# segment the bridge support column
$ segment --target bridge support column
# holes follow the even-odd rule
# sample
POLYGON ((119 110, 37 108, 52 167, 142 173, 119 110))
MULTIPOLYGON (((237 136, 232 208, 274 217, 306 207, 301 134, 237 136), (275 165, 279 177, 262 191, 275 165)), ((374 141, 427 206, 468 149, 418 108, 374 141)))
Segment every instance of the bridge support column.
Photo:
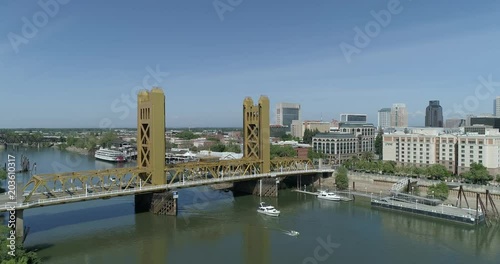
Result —
POLYGON ((16 224, 15 228, 16 236, 16 237, 21 239, 24 238, 24 219, 23 214, 24 210, 16 210, 15 212, 16 220, 15 218, 16 224))
POLYGON ((148 211, 158 215, 177 215, 177 203, 178 197, 177 192, 171 191, 165 191, 163 192, 151 193, 136 195, 135 198, 135 209, 136 213, 144 212, 148 211))
POLYGON ((273 178, 269 179, 267 178, 265 179, 255 180, 249 181, 235 182, 233 185, 233 190, 236 192, 246 193, 266 197, 278 197, 278 193, 280 180, 277 178, 273 178))

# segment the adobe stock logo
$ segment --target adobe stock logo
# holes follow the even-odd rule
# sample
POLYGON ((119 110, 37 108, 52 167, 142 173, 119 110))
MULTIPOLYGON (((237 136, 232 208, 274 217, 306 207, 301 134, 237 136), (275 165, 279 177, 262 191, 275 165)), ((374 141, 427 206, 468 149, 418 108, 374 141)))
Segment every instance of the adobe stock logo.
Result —
MULTIPOLYGON (((131 89, 129 93, 121 94, 119 98, 114 99, 111 103, 110 108, 113 113, 120 114, 119 117, 120 120, 124 120, 129 117, 131 113, 136 114, 135 110, 137 109, 137 94, 142 90, 147 90, 153 87, 159 86, 170 74, 167 72, 162 72, 160 69, 160 65, 156 65, 155 71, 149 66, 146 67, 147 74, 143 76, 142 82, 142 86, 140 85, 136 86, 131 89), (151 82, 154 80, 155 82, 151 82)), ((104 129, 109 129, 116 128, 115 124, 111 118, 106 117, 101 119, 99 123, 99 128, 104 129)))
POLYGON ((313 256, 305 258, 302 262, 302 264, 316 264, 324 262, 328 260, 333 253, 336 248, 337 250, 340 246, 340 244, 334 243, 331 242, 331 237, 329 234, 326 239, 326 241, 321 238, 317 238, 316 241, 317 241, 319 245, 315 248, 313 252, 313 256))
POLYGON ((28 44, 30 39, 36 37, 40 29, 44 27, 48 24, 49 18, 54 18, 58 14, 60 10, 60 6, 68 4, 71 0, 40 0, 36 3, 38 3, 42 10, 34 13, 31 20, 24 16, 20 19, 23 23, 20 34, 10 32, 6 35, 15 53, 19 53, 19 46, 22 44, 28 44))
POLYGON ((485 101, 490 101, 494 99, 496 94, 498 94, 500 89, 500 82, 495 82, 491 73, 487 77, 483 76, 478 77, 478 83, 474 90, 474 94, 469 96, 465 97, 462 103, 455 103, 452 108, 448 108, 443 114, 443 119, 452 118, 460 118, 465 117, 468 113, 472 113, 478 110, 480 106, 485 101))
POLYGON ((348 64, 352 61, 352 54, 360 54, 364 48, 368 47, 372 39, 376 38, 380 33, 382 29, 387 27, 391 23, 393 15, 400 14, 403 10, 399 0, 389 0, 387 6, 387 10, 381 10, 378 12, 371 10, 370 13, 374 19, 368 22, 364 27, 364 31, 360 28, 356 26, 353 30, 354 30, 355 34, 353 41, 353 45, 343 42, 339 46, 348 64))
POLYGON ((214 0, 213 3, 214 8, 221 21, 224 21, 224 13, 234 11, 236 7, 240 5, 243 1, 244 0, 214 0))

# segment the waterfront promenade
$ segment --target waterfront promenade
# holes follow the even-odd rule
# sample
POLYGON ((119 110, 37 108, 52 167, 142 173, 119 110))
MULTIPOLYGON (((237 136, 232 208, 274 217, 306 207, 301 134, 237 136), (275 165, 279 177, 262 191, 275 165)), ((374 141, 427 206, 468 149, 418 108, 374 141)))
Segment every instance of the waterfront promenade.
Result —
MULTIPOLYGON (((355 173, 349 172, 348 179, 349 177, 349 188, 352 189, 354 181, 356 191, 369 195, 373 193, 373 197, 378 197, 382 194, 389 194, 392 185, 403 178, 403 177, 388 175, 382 175, 363 173, 355 173)), ((476 193, 480 193, 484 203, 484 194, 487 187, 490 192, 493 199, 498 210, 500 210, 500 192, 497 187, 489 186, 467 185, 464 184, 463 186, 470 208, 476 209, 476 193)), ((417 179, 418 181, 417 185, 419 186, 418 190, 420 196, 426 197, 428 186, 438 183, 440 182, 424 179, 417 179)), ((458 202, 458 192, 459 184, 455 187, 450 189, 448 198, 442 203, 454 205, 458 202)), ((335 185, 335 177, 331 177, 329 178, 321 179, 321 188, 329 188, 334 191, 335 185)), ((464 198, 462 201, 462 207, 466 207, 464 198)), ((317 182, 317 187, 319 183, 317 182)))

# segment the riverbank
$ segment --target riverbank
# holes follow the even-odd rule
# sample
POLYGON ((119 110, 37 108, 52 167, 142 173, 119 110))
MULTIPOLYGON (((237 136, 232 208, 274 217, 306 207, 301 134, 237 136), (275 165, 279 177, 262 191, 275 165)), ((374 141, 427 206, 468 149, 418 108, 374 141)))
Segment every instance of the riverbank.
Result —
POLYGON ((65 150, 76 153, 83 155, 91 155, 91 154, 90 150, 89 150, 85 148, 79 148, 72 146, 70 146, 65 149, 65 150))
MULTIPOLYGON (((393 184, 397 182, 397 180, 384 177, 383 179, 375 176, 372 178, 365 175, 361 176, 352 174, 349 174, 349 189, 353 190, 353 181, 355 186, 356 191, 369 193, 373 193, 374 197, 389 194, 393 184)), ((464 198, 462 198, 462 207, 467 207, 474 209, 476 209, 476 194, 480 193, 481 200, 486 204, 485 193, 484 195, 485 190, 468 190, 464 187, 464 192, 468 203, 468 207, 467 205, 464 198)), ((335 190, 335 177, 330 177, 321 179, 321 184, 319 181, 315 183, 316 188, 335 190)), ((456 205, 458 200, 458 190, 450 189, 447 199, 442 203, 447 204, 456 205)), ((429 184, 428 182, 422 182, 422 184, 420 179, 417 184, 418 186, 419 196, 426 197, 429 184)), ((496 207, 500 212, 500 195, 496 194, 491 195, 496 207)))

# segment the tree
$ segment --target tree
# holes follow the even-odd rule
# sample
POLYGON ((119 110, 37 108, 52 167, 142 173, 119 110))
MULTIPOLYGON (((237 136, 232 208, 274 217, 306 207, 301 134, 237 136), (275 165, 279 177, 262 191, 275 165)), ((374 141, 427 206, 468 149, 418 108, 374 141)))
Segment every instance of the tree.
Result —
POLYGON ((74 146, 76 144, 77 140, 75 137, 71 136, 69 136, 68 138, 67 136, 66 143, 69 146, 74 146))
POLYGON ((347 175, 348 171, 345 167, 342 166, 338 168, 336 173, 335 180, 336 185, 339 190, 344 190, 348 189, 349 184, 348 177, 347 175))
POLYGON ((310 160, 317 159, 325 159, 326 157, 327 156, 323 153, 320 153, 315 151, 311 148, 309 148, 308 151, 308 159, 312 159, 310 160))
POLYGON ((193 146, 188 149, 193 152, 197 152, 198 150, 199 149, 195 146, 193 146))
POLYGON ((395 171, 395 164, 392 162, 383 162, 382 168, 382 172, 384 173, 393 174, 395 171))
POLYGON ((359 160, 360 161, 358 156, 357 155, 353 155, 347 160, 343 162, 344 167, 345 167, 351 170, 355 170, 359 169, 358 162, 359 164, 359 160))
POLYGON ((375 154, 378 155, 379 159, 382 160, 383 158, 383 131, 384 130, 380 129, 379 130, 375 140, 375 154))
POLYGON ((451 176, 451 174, 446 168, 446 167, 440 164, 434 164, 429 167, 427 167, 425 174, 426 174, 431 177, 438 180, 443 180, 446 178, 451 176))
POLYGON ((497 175, 496 177, 496 181, 500 183, 500 175, 497 175))
POLYGON ((2 168, 0 168, 0 180, 5 180, 7 177, 7 172, 2 168))
POLYGON ((307 129, 304 130, 303 142, 306 144, 312 144, 312 138, 320 132, 318 129, 313 130, 307 129))
MULTIPOLYGON (((2 168, 0 168, 0 181, 8 179, 7 178, 7 171, 6 171, 2 168)), ((2 187, 0 187, 0 193, 4 193, 5 191, 6 190, 2 187)))
POLYGON ((221 143, 218 143, 210 147, 210 150, 216 152, 224 152, 225 150, 225 145, 221 143))
POLYGON ((486 167, 483 165, 479 163, 472 163, 470 167, 470 170, 464 173, 463 172, 463 176, 466 180, 475 184, 485 184, 489 181, 493 179, 493 178, 489 173, 486 167))
POLYGON ((186 130, 184 131, 183 131, 176 135, 176 137, 184 140, 189 140, 198 138, 199 137, 192 132, 187 130, 186 130))
POLYGON ((361 159, 365 161, 372 162, 374 159, 374 154, 371 152, 363 152, 361 155, 361 159))
POLYGON ((443 182, 439 182, 441 183, 435 184, 433 185, 428 188, 427 196, 430 197, 435 196, 433 197, 443 201, 447 199, 449 194, 449 189, 447 185, 443 182))
POLYGON ((38 264, 42 263, 40 258, 36 254, 36 253, 31 251, 27 251, 20 245, 15 245, 15 256, 10 255, 9 252, 11 250, 10 245, 10 239, 6 239, 10 237, 10 230, 7 226, 3 225, 0 228, 0 236, 1 234, 0 241, 0 263, 5 264, 38 264))
POLYGON ((117 136, 113 131, 107 131, 109 132, 105 132, 101 137, 99 141, 99 145, 105 147, 109 147, 113 141, 117 140, 118 137, 117 136))
POLYGON ((280 136, 280 140, 283 141, 288 141, 293 140, 293 139, 292 135, 284 133, 283 132, 280 136))
POLYGON ((297 155, 297 153, 293 147, 289 145, 282 146, 276 145, 271 145, 270 150, 270 155, 271 159, 272 159, 276 157, 296 157, 297 155))
POLYGON ((172 148, 176 148, 179 146, 176 144, 172 143, 169 141, 167 141, 166 144, 166 148, 167 150, 171 150, 172 148))
POLYGON ((231 143, 225 146, 225 150, 224 151, 228 152, 241 153, 241 149, 240 145, 236 145, 236 144, 231 143))

